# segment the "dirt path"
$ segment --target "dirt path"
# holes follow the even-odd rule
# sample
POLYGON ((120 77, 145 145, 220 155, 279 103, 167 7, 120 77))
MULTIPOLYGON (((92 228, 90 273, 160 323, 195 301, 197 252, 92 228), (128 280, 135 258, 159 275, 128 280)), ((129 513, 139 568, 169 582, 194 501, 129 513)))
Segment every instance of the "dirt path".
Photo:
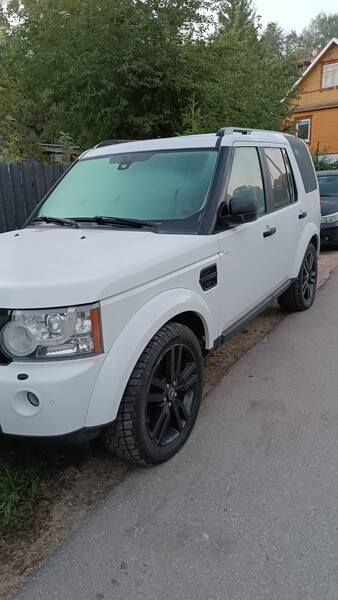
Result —
MULTIPOLYGON (((134 467, 105 453, 98 444, 93 444, 89 450, 83 453, 73 450, 41 450, 44 454, 49 453, 52 469, 58 464, 58 476, 46 487, 45 492, 51 498, 49 502, 38 506, 26 529, 5 539, 0 550, 0 600, 8 600, 13 593, 55 550, 62 542, 81 522, 91 507, 108 495, 113 489, 134 467)), ((280 310, 276 302, 267 311, 257 318, 244 330, 235 336, 207 362, 206 369, 205 395, 209 392, 231 365, 255 344, 266 336, 285 316, 280 310)), ((320 272, 318 286, 323 285, 338 266, 338 252, 323 251, 320 260, 320 272)), ((0 450, 2 456, 15 453, 15 444, 4 443, 0 450)))

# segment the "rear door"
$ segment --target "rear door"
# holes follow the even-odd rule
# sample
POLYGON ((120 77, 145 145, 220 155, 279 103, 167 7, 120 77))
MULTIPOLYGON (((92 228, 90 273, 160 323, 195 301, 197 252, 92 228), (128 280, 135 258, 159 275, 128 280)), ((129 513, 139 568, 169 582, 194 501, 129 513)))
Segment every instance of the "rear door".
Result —
POLYGON ((289 152, 287 147, 271 146, 265 146, 261 150, 268 178, 267 191, 267 208, 275 222, 276 230, 272 256, 279 281, 284 282, 290 280, 295 255, 298 247, 298 243, 308 219, 304 195, 298 195, 289 152))

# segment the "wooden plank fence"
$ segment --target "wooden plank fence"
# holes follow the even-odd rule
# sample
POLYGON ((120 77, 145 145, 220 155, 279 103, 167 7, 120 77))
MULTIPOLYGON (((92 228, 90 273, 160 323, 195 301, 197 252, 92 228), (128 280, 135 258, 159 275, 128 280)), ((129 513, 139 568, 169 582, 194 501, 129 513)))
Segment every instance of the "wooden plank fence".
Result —
POLYGON ((36 206, 48 191, 67 169, 68 165, 60 163, 15 163, 7 164, 0 161, 0 233, 20 228, 36 206))

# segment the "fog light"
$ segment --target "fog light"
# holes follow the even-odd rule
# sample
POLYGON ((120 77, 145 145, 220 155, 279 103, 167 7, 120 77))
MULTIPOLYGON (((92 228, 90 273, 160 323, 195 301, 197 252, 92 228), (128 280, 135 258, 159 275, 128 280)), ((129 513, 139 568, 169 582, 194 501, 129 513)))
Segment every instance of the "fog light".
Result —
POLYGON ((31 405, 35 407, 38 407, 40 403, 39 399, 38 398, 35 394, 31 392, 27 392, 27 398, 31 405))

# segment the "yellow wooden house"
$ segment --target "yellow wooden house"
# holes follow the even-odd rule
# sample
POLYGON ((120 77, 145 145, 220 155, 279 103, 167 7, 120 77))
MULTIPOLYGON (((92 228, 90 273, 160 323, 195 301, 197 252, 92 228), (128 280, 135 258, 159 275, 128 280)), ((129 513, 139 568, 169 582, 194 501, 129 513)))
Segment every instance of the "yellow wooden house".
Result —
POLYGON ((295 85, 299 90, 298 98, 292 101, 294 108, 292 116, 294 120, 297 135, 308 144, 311 154, 315 154, 319 150, 320 155, 324 154, 332 161, 338 161, 338 39, 333 38, 311 63, 295 85))

